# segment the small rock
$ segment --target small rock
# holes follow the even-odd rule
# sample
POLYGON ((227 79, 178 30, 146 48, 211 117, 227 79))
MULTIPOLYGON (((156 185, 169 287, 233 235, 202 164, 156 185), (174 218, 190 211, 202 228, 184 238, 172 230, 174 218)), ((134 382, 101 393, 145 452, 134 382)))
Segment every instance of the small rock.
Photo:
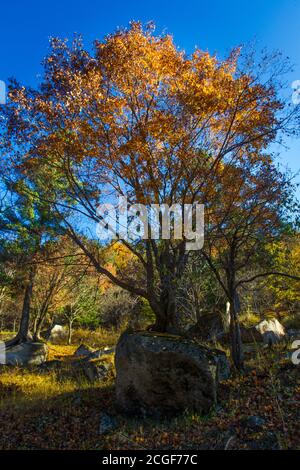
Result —
POLYGON ((105 413, 103 413, 100 418, 99 427, 99 434, 101 435, 105 435, 111 432, 116 429, 117 425, 117 420, 116 418, 105 413))
POLYGON ((265 419, 259 416, 250 416, 246 418, 243 421, 244 426, 253 430, 257 431, 263 427, 266 423, 265 419))
POLYGON ((300 330, 294 329, 289 329, 288 331, 287 329, 287 334, 289 339, 291 340, 295 340, 299 339, 300 341, 300 330))
POLYGON ((99 350, 97 350, 91 353, 90 355, 90 359, 96 359, 102 357, 103 355, 107 355, 115 353, 115 347, 111 347, 113 348, 106 348, 99 350))
POLYGON ((88 345, 82 344, 77 348, 77 349, 74 354, 74 356, 78 357, 82 356, 86 357, 91 355, 93 353, 92 349, 87 346, 88 345))

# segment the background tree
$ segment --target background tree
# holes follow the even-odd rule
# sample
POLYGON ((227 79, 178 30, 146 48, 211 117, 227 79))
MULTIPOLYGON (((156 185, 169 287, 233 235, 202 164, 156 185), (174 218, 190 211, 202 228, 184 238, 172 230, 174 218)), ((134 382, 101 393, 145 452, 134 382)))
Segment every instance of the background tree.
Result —
MULTIPOLYGON (((219 182, 228 194, 235 182, 222 169, 230 166, 238 172, 241 159, 251 162, 253 153, 265 160, 261 151, 280 136, 281 131, 294 130, 299 108, 287 109, 279 98, 278 91, 281 85, 278 79, 287 67, 275 56, 271 62, 265 56, 259 68, 254 69, 252 57, 245 62, 239 61, 239 50, 235 50, 223 61, 197 48, 190 57, 177 49, 170 36, 156 36, 151 28, 143 29, 139 23, 133 23, 129 28, 108 36, 103 42, 96 42, 94 54, 88 53, 77 38, 71 46, 57 39, 52 41, 52 51, 45 61, 45 74, 39 90, 28 89, 12 81, 9 91, 10 104, 5 107, 3 121, 5 127, 4 152, 10 152, 13 164, 22 169, 24 178, 32 182, 37 180, 45 190, 35 196, 45 198, 55 209, 59 217, 60 228, 79 246, 100 274, 106 276, 115 284, 148 301, 156 316, 155 329, 161 331, 176 330, 177 294, 188 258, 186 238, 178 240, 141 240, 135 244, 121 237, 135 258, 135 269, 131 273, 121 272, 114 274, 105 267, 99 257, 97 243, 87 243, 91 226, 101 220, 96 210, 99 203, 107 202, 114 203, 114 193, 126 195, 130 203, 154 204, 195 203, 212 204, 219 182)), ((231 279, 226 289, 230 288, 229 297, 233 301, 235 281, 231 279)), ((236 315, 233 310, 232 315, 234 325, 236 315)))

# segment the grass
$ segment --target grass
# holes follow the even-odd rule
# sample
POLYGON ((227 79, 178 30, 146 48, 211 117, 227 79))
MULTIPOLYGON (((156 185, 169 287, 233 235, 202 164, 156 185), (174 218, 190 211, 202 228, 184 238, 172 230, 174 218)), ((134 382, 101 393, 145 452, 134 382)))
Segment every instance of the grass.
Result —
POLYGON ((241 325, 247 328, 257 325, 261 320, 260 316, 257 314, 249 310, 247 310, 247 311, 240 314, 240 321, 241 325))
POLYGON ((296 313, 288 315, 281 321, 286 329, 293 329, 300 330, 300 313, 296 313))

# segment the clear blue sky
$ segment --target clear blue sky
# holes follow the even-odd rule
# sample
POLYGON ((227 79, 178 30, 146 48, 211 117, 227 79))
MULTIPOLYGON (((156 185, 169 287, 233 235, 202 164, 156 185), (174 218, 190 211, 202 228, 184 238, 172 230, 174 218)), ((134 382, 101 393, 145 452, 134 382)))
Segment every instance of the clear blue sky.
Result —
MULTIPOLYGON (((129 21, 133 19, 145 22, 152 20, 156 23, 158 30, 172 33, 178 46, 189 52, 193 50, 195 45, 223 55, 233 47, 239 44, 255 40, 259 46, 271 49, 281 49, 295 65, 295 70, 290 77, 290 82, 300 79, 300 0, 151 0, 109 0, 54 0, 46 2, 39 0, 13 0, 0 3, 0 81, 13 76, 23 83, 33 85, 37 82, 41 68, 40 63, 47 50, 49 36, 69 38, 76 32, 83 35, 86 46, 90 46, 95 38, 99 39, 119 26, 127 26, 129 21)), ((300 167, 300 141, 290 141, 288 150, 282 153, 281 162, 288 165, 295 173, 300 167)))

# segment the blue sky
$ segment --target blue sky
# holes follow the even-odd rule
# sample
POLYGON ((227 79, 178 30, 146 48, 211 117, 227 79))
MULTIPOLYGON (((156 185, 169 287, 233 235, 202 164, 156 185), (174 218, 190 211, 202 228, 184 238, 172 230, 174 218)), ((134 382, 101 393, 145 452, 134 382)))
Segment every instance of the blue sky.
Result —
MULTIPOLYGON (((223 55, 236 45, 255 40, 259 47, 266 47, 271 50, 279 48, 295 65, 295 69, 289 78, 291 82, 300 79, 300 0, 168 0, 145 1, 141 0, 112 0, 108 1, 98 0, 54 0, 47 2, 32 0, 14 0, 0 4, 0 80, 5 80, 9 77, 15 77, 25 84, 36 85, 41 69, 41 61, 47 51, 49 36, 72 37, 74 32, 82 34, 87 48, 91 45, 94 39, 99 39, 119 26, 126 26, 131 19, 146 22, 152 20, 156 23, 158 31, 165 31, 173 34, 175 41, 179 47, 191 52, 196 45, 212 53, 216 52, 223 55)), ((289 147, 285 152, 281 149, 281 162, 296 172, 300 169, 300 141, 293 140, 288 143, 289 147)), ((297 179, 300 184, 300 175, 297 179)))

